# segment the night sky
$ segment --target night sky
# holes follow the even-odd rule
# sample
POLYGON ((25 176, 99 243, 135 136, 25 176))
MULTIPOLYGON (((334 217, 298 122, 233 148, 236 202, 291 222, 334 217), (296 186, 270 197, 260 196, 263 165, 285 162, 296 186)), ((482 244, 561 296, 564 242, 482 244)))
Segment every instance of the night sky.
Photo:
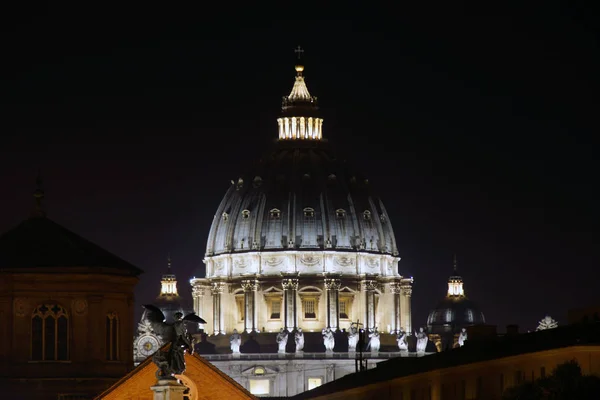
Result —
POLYGON ((243 9, 212 11, 172 8, 143 9, 120 5, 118 9, 64 8, 15 9, 4 13, 1 54, 0 231, 6 231, 30 215, 38 167, 42 169, 48 217, 145 270, 135 293, 139 308, 158 294, 160 275, 166 271, 167 253, 171 254, 180 292, 190 299, 189 277, 203 275, 203 257, 212 217, 229 184, 263 153, 277 136, 276 121, 282 96, 288 94, 294 82, 294 47, 304 47, 306 81, 311 94, 318 96, 324 120, 324 136, 334 143, 339 155, 366 173, 388 210, 401 254, 400 273, 414 276, 413 326, 425 325, 427 314, 445 294, 455 252, 468 296, 479 303, 487 318, 500 332, 510 322, 531 330, 547 312, 564 324, 569 308, 599 304, 597 157, 594 137, 598 135, 599 52, 596 13, 574 1, 570 9, 545 1, 542 9, 471 10, 469 15, 443 10, 415 15, 391 9, 319 10, 306 7, 304 16, 322 20, 276 19, 295 16, 293 10, 243 9))

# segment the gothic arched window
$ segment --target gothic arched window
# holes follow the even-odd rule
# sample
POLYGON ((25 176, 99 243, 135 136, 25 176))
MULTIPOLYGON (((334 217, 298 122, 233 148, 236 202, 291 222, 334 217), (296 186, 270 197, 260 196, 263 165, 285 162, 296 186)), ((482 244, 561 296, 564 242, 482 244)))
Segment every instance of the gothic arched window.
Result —
POLYGON ((106 359, 110 361, 114 361, 118 360, 119 340, 119 321, 118 317, 116 313, 109 313, 106 317, 106 359))
POLYGON ((64 308, 57 304, 43 304, 36 307, 31 318, 31 359, 35 361, 68 361, 69 339, 68 314, 64 308))

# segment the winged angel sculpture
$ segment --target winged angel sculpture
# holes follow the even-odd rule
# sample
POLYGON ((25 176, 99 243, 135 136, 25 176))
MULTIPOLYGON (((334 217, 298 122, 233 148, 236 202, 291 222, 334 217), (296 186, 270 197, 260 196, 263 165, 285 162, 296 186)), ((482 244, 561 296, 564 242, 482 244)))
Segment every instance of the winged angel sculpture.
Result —
POLYGON ((187 331, 185 322, 206 323, 202 318, 193 313, 188 314, 184 316, 181 312, 174 313, 174 323, 166 323, 164 314, 158 307, 151 305, 144 305, 146 311, 146 317, 155 333, 161 336, 165 343, 170 343, 170 347, 167 351, 157 350, 152 357, 153 361, 159 368, 156 374, 157 379, 175 379, 173 375, 182 374, 185 370, 185 362, 184 355, 186 350, 193 355, 193 348, 192 337, 187 331))

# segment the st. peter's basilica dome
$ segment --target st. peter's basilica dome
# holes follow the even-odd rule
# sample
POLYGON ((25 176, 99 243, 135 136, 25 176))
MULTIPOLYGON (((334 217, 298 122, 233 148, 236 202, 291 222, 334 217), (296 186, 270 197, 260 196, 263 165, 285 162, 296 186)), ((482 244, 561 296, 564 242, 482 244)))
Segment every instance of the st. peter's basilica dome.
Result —
POLYGON ((369 331, 379 328, 391 332, 411 328, 410 300, 413 278, 400 276, 398 251, 389 217, 381 200, 372 192, 369 181, 336 157, 330 144, 323 137, 323 120, 319 114, 316 98, 309 93, 303 74, 304 66, 298 61, 294 84, 290 94, 282 99, 281 116, 277 120, 277 139, 272 149, 245 173, 234 179, 217 209, 210 229, 205 256, 206 278, 192 278, 194 309, 212 325, 214 335, 224 334, 233 330, 249 332, 261 331, 274 332, 284 329, 291 332, 298 328, 315 331, 325 328, 348 329, 353 320, 360 319, 369 331))

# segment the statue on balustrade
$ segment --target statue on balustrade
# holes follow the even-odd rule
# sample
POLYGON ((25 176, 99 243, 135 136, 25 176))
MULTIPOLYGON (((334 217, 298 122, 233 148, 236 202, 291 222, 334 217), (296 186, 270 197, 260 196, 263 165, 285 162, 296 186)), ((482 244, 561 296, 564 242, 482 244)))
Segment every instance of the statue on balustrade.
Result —
POLYGON ((278 344, 278 353, 285 353, 288 339, 288 332, 284 329, 282 328, 276 337, 276 340, 278 344))
POLYGON ((159 308, 153 305, 144 305, 146 311, 146 316, 154 332, 162 337, 165 342, 170 344, 167 351, 157 350, 152 357, 153 362, 157 365, 159 369, 156 373, 157 379, 176 379, 173 375, 182 374, 185 370, 185 350, 193 355, 194 345, 192 337, 187 331, 186 322, 200 323, 205 324, 204 320, 195 314, 191 313, 184 316, 181 312, 174 313, 174 323, 166 323, 164 314, 159 308))
POLYGON ((368 347, 372 353, 376 353, 379 351, 380 347, 380 334, 378 331, 377 327, 375 327, 374 331, 370 333, 369 334, 370 341, 369 342, 368 347))
POLYGON ((334 344, 335 346, 335 341, 333 333, 329 327, 323 329, 322 332, 323 342, 327 353, 333 352, 334 344))
POLYGON ((351 352, 355 352, 359 339, 359 332, 356 323, 352 323, 349 330, 348 337, 348 351, 351 352))
POLYGON ((417 339, 417 343, 416 348, 417 352, 425 352, 426 350, 427 345, 428 341, 428 338, 422 327, 420 328, 419 329, 419 333, 415 332, 415 335, 417 339))
POLYGON ((301 352, 303 351, 304 343, 304 335, 302 329, 298 327, 295 333, 296 352, 301 352))
POLYGON ((241 339, 242 341, 241 336, 238 332, 237 329, 234 329, 232 334, 230 338, 230 347, 232 351, 232 353, 236 354, 240 353, 241 339))
POLYGON ((397 338, 396 338, 399 350, 402 352, 404 351, 408 351, 407 334, 407 333, 401 328, 397 335, 397 338))
POLYGON ((462 328, 462 329, 458 337, 458 344, 461 348, 464 344, 465 340, 467 340, 468 336, 465 328, 462 328))

